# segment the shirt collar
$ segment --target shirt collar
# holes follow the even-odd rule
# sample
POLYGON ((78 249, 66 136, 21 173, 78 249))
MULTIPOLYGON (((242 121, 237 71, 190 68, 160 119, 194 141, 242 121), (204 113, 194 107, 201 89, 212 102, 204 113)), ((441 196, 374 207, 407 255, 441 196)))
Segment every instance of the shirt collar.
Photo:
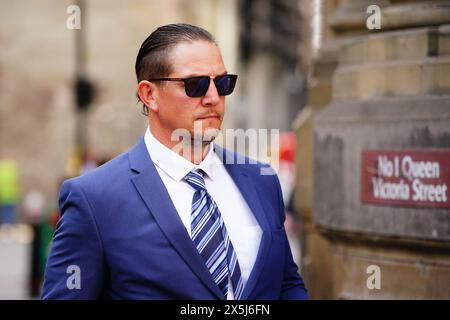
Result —
POLYGON ((195 169, 202 169, 208 177, 214 180, 216 173, 215 167, 219 164, 215 160, 214 143, 211 143, 210 147, 203 161, 198 166, 178 154, 167 147, 154 137, 148 126, 144 138, 147 149, 154 164, 176 181, 180 181, 191 171, 195 169))

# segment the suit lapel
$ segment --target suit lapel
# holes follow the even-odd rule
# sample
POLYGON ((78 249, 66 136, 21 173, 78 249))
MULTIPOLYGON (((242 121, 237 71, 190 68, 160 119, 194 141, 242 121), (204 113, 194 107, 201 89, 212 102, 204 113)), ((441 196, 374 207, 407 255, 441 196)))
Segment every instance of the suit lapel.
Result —
POLYGON ((245 286, 241 299, 248 299, 260 276, 270 248, 271 238, 271 234, 265 213, 263 208, 257 191, 255 185, 248 176, 246 171, 242 169, 250 164, 240 164, 242 163, 247 163, 243 161, 237 161, 237 155, 222 148, 216 145, 215 147, 215 151, 221 158, 227 171, 235 183, 258 222, 263 232, 262 235, 258 253, 254 266, 245 286))
POLYGON ((131 169, 138 173, 131 179, 140 195, 168 240, 179 254, 190 267, 197 276, 210 290, 218 299, 223 298, 222 293, 214 281, 209 271, 194 245, 179 216, 167 191, 149 155, 143 139, 129 152, 130 163, 131 169))

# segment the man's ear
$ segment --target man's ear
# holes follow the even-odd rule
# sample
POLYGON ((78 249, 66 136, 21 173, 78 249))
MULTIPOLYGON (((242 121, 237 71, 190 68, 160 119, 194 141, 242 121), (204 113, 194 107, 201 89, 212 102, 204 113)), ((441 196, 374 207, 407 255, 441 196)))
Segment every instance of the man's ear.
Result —
POLYGON ((158 107, 156 101, 158 90, 157 86, 153 83, 146 80, 143 80, 139 82, 137 89, 137 93, 142 103, 146 105, 148 108, 154 112, 158 112, 158 107))

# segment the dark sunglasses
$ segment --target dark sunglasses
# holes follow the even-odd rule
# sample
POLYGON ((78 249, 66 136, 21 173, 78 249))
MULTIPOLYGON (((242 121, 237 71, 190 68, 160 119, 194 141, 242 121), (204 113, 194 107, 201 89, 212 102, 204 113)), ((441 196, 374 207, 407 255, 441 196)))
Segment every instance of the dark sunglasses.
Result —
MULTIPOLYGON (((147 81, 183 81, 184 83, 186 95, 190 97, 201 97, 205 95, 208 90, 210 83, 211 78, 208 76, 195 76, 197 77, 181 78, 152 78, 147 81)), ((238 76, 234 74, 228 74, 215 77, 213 80, 219 95, 222 96, 230 95, 233 91, 235 87, 236 81, 238 76)))

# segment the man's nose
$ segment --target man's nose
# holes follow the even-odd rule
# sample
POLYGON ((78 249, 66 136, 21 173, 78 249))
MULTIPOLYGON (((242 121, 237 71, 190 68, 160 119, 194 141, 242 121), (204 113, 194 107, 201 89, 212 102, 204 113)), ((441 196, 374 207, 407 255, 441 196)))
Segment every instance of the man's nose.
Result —
POLYGON ((209 87, 204 97, 203 98, 203 104, 208 105, 215 105, 219 103, 220 99, 217 89, 213 80, 214 79, 211 79, 209 87))

